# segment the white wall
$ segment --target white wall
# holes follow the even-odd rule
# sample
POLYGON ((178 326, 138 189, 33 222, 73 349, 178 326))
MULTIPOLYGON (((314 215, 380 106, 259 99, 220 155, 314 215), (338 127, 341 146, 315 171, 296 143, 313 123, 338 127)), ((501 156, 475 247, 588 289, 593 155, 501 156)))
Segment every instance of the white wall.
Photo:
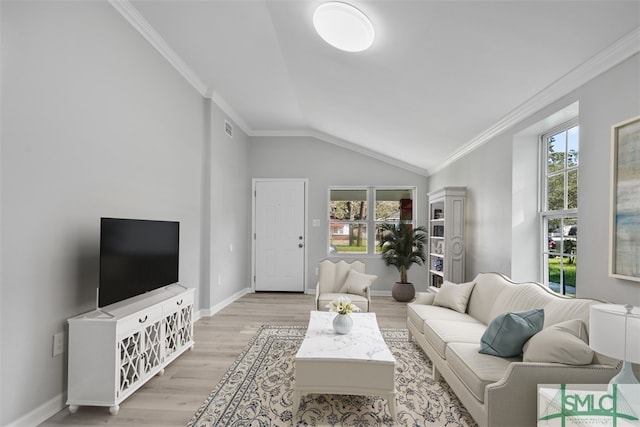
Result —
POLYGON ((205 110, 201 96, 106 2, 1 2, 2 14, 2 148, 1 179, 2 232, 1 371, 1 426, 15 421, 32 412, 59 409, 66 382, 66 356, 52 357, 52 334, 66 330, 66 319, 94 307, 98 272, 98 245, 99 217, 106 216, 179 220, 181 224, 180 280, 189 287, 200 287, 200 233, 205 110))
MULTIPOLYGON (((536 206, 537 192, 530 191, 529 200, 521 200, 526 196, 519 191, 518 182, 512 180, 513 159, 523 156, 530 156, 532 161, 537 161, 529 146, 525 148, 520 144, 528 139, 521 136, 529 129, 575 102, 579 103, 580 134, 579 207, 580 240, 578 250, 579 267, 577 293, 579 297, 601 299, 640 305, 640 285, 634 282, 608 278, 610 163, 610 134, 612 125, 640 114, 640 55, 635 55, 528 118, 440 172, 430 177, 430 190, 446 185, 465 185, 469 187, 471 203, 467 212, 469 233, 471 240, 467 254, 467 277, 473 277, 481 271, 497 271, 511 276, 513 266, 518 280, 532 280, 541 281, 541 277, 523 277, 522 258, 512 265, 511 260, 519 255, 521 248, 511 244, 512 226, 518 226, 519 216, 512 218, 512 193, 518 195, 517 206, 536 206)), ((529 263, 538 263, 538 259, 531 259, 529 263)))
POLYGON ((465 260, 466 280, 470 280, 479 272, 495 271, 510 274, 511 234, 511 145, 506 137, 498 136, 495 140, 482 146, 445 169, 429 177, 429 192, 447 186, 466 186, 468 190, 467 196, 465 250, 465 260))
MULTIPOLYGON (((308 211, 307 220, 320 219, 320 227, 308 226, 307 247, 308 266, 307 273, 307 289, 314 290, 316 283, 315 268, 322 259, 327 258, 328 240, 327 220, 328 216, 328 187, 335 186, 363 185, 368 186, 417 186, 415 203, 418 207, 417 218, 419 225, 426 225, 427 197, 427 178, 423 176, 338 146, 313 138, 291 137, 254 137, 251 141, 249 169, 252 178, 309 178, 308 211)), ((379 275, 371 288, 373 292, 382 292, 389 293, 394 283, 400 279, 396 268, 386 267, 378 255, 356 257, 366 263, 367 273, 379 275)), ((426 268, 414 264, 409 271, 409 280, 415 284, 417 290, 426 290, 427 279, 426 268)))
POLYGON ((208 224, 211 234, 210 250, 208 255, 210 276, 208 289, 209 297, 204 303, 204 307, 210 308, 214 311, 231 298, 249 290, 250 286, 250 248, 249 238, 251 227, 251 181, 248 168, 249 154, 249 138, 238 126, 233 123, 215 103, 211 102, 210 111, 210 151, 209 156, 210 172, 210 214, 208 224), (233 125, 233 138, 229 137, 224 131, 225 119, 233 125))
POLYGON ((605 299, 613 302, 640 305, 640 283, 616 279, 608 277, 610 192, 610 166, 611 126, 624 120, 640 114, 640 55, 637 55, 581 88, 574 94, 580 102, 580 141, 581 145, 579 179, 579 228, 582 230, 578 255, 581 262, 578 274, 578 296, 605 299))

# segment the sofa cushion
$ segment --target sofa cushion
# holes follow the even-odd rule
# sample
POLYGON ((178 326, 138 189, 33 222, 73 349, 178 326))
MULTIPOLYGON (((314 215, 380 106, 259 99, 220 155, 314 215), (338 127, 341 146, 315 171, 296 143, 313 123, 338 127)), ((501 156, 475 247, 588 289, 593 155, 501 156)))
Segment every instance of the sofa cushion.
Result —
POLYGON ((351 269, 348 274, 345 282, 339 292, 342 293, 360 295, 366 297, 367 293, 367 290, 369 287, 377 277, 376 275, 364 274, 351 269))
POLYGON ((544 329, 540 332, 532 337, 525 345, 523 349, 523 361, 528 362, 536 362, 559 363, 571 365, 586 365, 592 363, 594 352, 587 343, 588 339, 585 324, 581 320, 575 319, 556 324, 544 329))
POLYGON ((554 298, 545 305, 545 328, 564 321, 577 319, 582 321, 588 335, 589 325, 589 307, 593 304, 598 304, 600 301, 587 299, 571 298, 554 298))
MULTIPOLYGON (((442 358, 446 358, 446 346, 450 343, 457 342, 461 342, 478 344, 487 326, 469 316, 463 321, 458 321, 442 319, 438 320, 429 318, 424 322, 423 331, 424 337, 442 358)), ((451 310, 446 309, 453 313, 457 313, 451 310)))
POLYGON ((465 313, 467 306, 467 304, 475 283, 471 282, 459 284, 455 284, 448 281, 444 281, 435 297, 433 304, 438 306, 447 307, 461 313, 465 313))
POLYGON ((477 323, 479 322, 470 316, 462 313, 457 312, 448 308, 433 305, 409 303, 407 306, 407 317, 420 332, 424 332, 423 325, 426 319, 441 320, 449 320, 463 322, 470 322, 477 323))
POLYGON ((506 286, 510 286, 510 282, 503 276, 497 273, 480 273, 474 279, 475 285, 469 300, 467 308, 468 314, 487 325, 494 316, 491 316, 491 309, 498 296, 506 286))
POLYGON ((482 336, 480 342, 480 352, 486 354, 502 357, 512 357, 520 354, 526 341, 542 329, 544 322, 544 311, 540 309, 527 310, 527 311, 503 313, 497 316, 491 322, 482 336))
POLYGON ((501 358, 479 353, 479 343, 463 343, 457 342, 451 343, 447 346, 446 355, 447 363, 455 374, 479 402, 484 402, 484 393, 486 385, 496 382, 502 378, 512 362, 517 362, 522 360, 516 357, 510 358, 501 358))
POLYGON ((525 311, 533 309, 542 309, 553 299, 558 298, 538 284, 532 283, 521 283, 519 284, 513 284, 504 288, 500 294, 495 300, 490 312, 492 319, 501 313, 510 312, 516 312, 525 311))

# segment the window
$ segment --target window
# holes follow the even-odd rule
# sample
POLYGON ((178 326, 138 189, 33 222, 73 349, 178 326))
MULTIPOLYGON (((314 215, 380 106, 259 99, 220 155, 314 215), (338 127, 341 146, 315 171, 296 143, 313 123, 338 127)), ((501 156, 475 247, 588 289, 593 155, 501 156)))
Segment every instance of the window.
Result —
POLYGON ((368 218, 368 189, 330 189, 330 196, 329 222, 330 234, 330 253, 343 253, 364 254, 368 253, 368 237, 367 232, 368 218))
POLYGON ((380 237, 382 224, 397 224, 401 221, 415 225, 413 205, 415 187, 398 188, 354 187, 335 187, 329 189, 329 254, 336 255, 361 254, 373 254, 380 253, 380 237))
POLYGON ((576 257, 578 241, 578 177, 579 155, 579 127, 576 119, 553 130, 541 137, 543 156, 542 168, 544 180, 542 187, 541 219, 542 227, 542 265, 544 281, 553 291, 569 296, 576 296, 576 275, 578 262, 576 257))

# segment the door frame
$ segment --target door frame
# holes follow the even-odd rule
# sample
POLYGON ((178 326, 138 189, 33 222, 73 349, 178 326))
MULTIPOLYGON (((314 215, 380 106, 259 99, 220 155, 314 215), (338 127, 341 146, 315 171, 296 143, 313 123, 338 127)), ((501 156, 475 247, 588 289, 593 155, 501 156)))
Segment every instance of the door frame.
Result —
POLYGON ((251 244, 251 291, 255 293, 256 281, 256 241, 255 237, 256 229, 256 185, 260 182, 302 182, 304 185, 304 236, 303 259, 303 293, 307 294, 307 283, 308 249, 308 200, 309 178, 252 178, 251 198, 252 202, 251 235, 250 234, 251 244))

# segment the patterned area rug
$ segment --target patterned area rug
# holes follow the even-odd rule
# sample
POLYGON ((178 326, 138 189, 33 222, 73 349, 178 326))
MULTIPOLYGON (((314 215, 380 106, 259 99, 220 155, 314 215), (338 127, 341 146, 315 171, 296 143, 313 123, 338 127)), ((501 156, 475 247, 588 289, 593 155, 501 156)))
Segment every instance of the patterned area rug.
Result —
POLYGON ((397 418, 395 422, 391 419, 386 399, 380 397, 336 395, 307 395, 302 397, 300 408, 294 419, 292 408, 294 369, 294 358, 306 332, 306 327, 272 326, 264 325, 258 332, 189 422, 188 426, 200 427, 211 426, 367 426, 475 426, 474 421, 446 384, 433 381, 431 374, 431 362, 416 344, 407 340, 407 329, 382 329, 382 334, 396 360, 397 418))

